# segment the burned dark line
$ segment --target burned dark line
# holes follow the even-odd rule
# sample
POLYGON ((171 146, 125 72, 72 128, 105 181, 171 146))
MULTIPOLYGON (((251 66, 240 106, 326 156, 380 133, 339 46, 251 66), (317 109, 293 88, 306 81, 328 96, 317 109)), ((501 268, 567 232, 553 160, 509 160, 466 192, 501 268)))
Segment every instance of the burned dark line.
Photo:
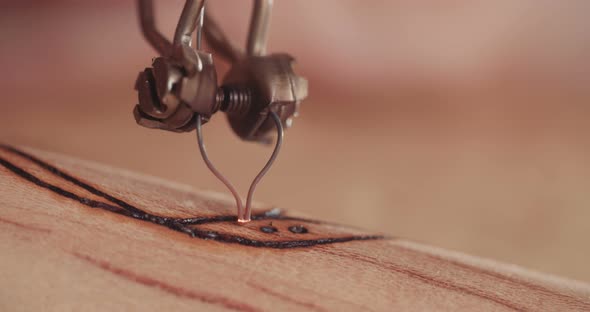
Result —
MULTIPOLYGON (((152 221, 153 223, 164 224, 174 218, 162 217, 150 214, 120 199, 102 191, 78 179, 43 161, 33 156, 8 145, 0 144, 0 148, 10 153, 17 155, 34 163, 54 175, 74 184, 91 193, 107 200, 130 212, 133 218, 152 221)), ((237 221, 236 216, 214 216, 212 217, 198 217, 179 219, 175 219, 176 222, 188 225, 192 224, 196 225, 199 224, 223 222, 230 222, 237 221)), ((252 219, 255 220, 274 218, 281 216, 281 211, 275 208, 265 212, 253 215, 252 219)), ((114 207, 111 205, 100 202, 95 202, 106 205, 105 208, 114 207)), ((24 171, 13 164, 12 167, 17 168, 24 171)), ((37 178, 30 174, 27 174, 38 180, 37 178)), ((37 184, 35 181, 30 181, 37 184)), ((64 192, 71 193, 64 190, 64 192)), ((80 197, 74 194, 72 195, 80 197)), ((84 197, 82 200, 86 200, 84 197)))
POLYGON ((112 196, 91 186, 47 163, 31 155, 10 146, 0 144, 0 148, 24 158, 36 164, 45 170, 57 176, 82 188, 95 195, 103 198, 135 214, 145 214, 145 212, 122 200, 112 196))
MULTIPOLYGON (((236 217, 227 215, 207 217, 177 218, 159 216, 144 211, 124 201, 106 193, 54 167, 35 157, 11 147, 4 145, 0 145, 1 149, 24 158, 38 165, 46 171, 75 185, 118 206, 80 196, 43 180, 23 169, 0 157, 0 164, 15 174, 36 185, 63 197, 76 201, 91 208, 98 208, 121 215, 163 226, 169 229, 187 234, 192 237, 220 242, 237 244, 246 246, 279 249, 297 248, 353 241, 373 240, 384 239, 382 235, 351 236, 303 240, 281 241, 263 241, 251 239, 235 235, 230 235, 217 232, 187 227, 191 225, 197 225, 209 223, 230 222, 236 221, 236 217)), ((302 221, 314 223, 321 223, 316 221, 283 216, 279 209, 272 209, 265 212, 253 215, 253 220, 287 220, 302 221)))
POLYGON ((0 157, 0 164, 9 170, 21 177, 27 180, 40 187, 45 188, 59 195, 79 202, 83 204, 92 208, 99 208, 107 210, 112 212, 124 214, 128 212, 118 207, 114 206, 101 202, 81 197, 75 194, 65 190, 52 184, 46 182, 40 179, 28 172, 20 168, 6 160, 0 157))
POLYGON ((153 215, 142 211, 136 208, 138 210, 142 212, 138 214, 131 212, 122 207, 119 207, 102 202, 83 197, 68 191, 42 180, 23 169, 0 157, 0 164, 17 175, 29 181, 38 186, 49 190, 58 195, 78 202, 88 207, 101 209, 118 214, 160 225, 165 225, 171 229, 183 232, 184 225, 173 223, 174 219, 153 215))
MULTIPOLYGON (((329 224, 336 225, 322 221, 296 217, 281 215, 280 210, 275 208, 261 213, 253 214, 251 218, 253 221, 262 220, 286 220, 291 221, 304 222, 314 224, 329 224)), ((219 215, 221 216, 203 217, 197 217, 178 219, 177 221, 182 224, 187 225, 196 225, 212 223, 233 222, 237 222, 237 217, 234 215, 219 215)))
MULTIPOLYGON (((189 218, 177 219, 177 223, 178 222, 185 225, 197 225, 209 223, 233 222, 237 222, 237 217, 234 215, 219 215, 221 216, 203 217, 195 217, 189 218)), ((273 220, 284 219, 287 217, 281 215, 282 211, 279 209, 275 208, 260 213, 256 213, 251 216, 251 220, 265 220, 269 219, 273 220)))
POLYGON ((384 236, 378 235, 354 236, 348 236, 333 238, 324 238, 304 240, 274 241, 255 240, 238 236, 225 234, 214 231, 209 231, 197 229, 193 229, 192 236, 200 238, 213 240, 228 243, 233 243, 253 247, 279 249, 285 249, 309 247, 318 245, 322 245, 355 241, 378 240, 386 238, 384 236))
POLYGON ((237 221, 237 217, 235 216, 223 215, 219 216, 207 217, 197 217, 178 219, 176 221, 181 224, 186 225, 197 225, 209 223, 232 222, 237 221))

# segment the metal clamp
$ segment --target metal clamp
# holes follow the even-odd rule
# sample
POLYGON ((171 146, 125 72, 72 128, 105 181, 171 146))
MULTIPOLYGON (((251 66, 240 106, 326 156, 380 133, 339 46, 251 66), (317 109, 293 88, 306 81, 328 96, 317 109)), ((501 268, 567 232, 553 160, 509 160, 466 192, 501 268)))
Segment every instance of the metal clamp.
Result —
POLYGON ((252 195, 257 184, 270 167, 277 155, 281 145, 284 127, 289 127, 297 113, 301 101, 307 97, 307 81, 293 72, 294 59, 290 55, 282 53, 266 55, 266 46, 273 0, 254 0, 246 51, 236 48, 226 36, 213 19, 205 16, 205 1, 187 0, 185 4, 176 29, 173 42, 169 42, 157 29, 155 25, 152 0, 137 0, 142 31, 146 39, 160 55, 153 60, 152 65, 139 74, 135 87, 138 92, 139 103, 134 110, 135 120, 142 126, 178 132, 193 131, 196 127, 199 145, 203 158, 210 169, 230 190, 236 199, 238 210, 238 220, 245 222, 250 221, 250 215, 252 195), (233 186, 215 168, 208 159, 202 138, 201 126, 220 110, 226 113, 233 131, 243 140, 269 143, 271 130, 276 127, 278 134, 275 150, 268 163, 254 180, 250 188, 245 210, 233 186), (215 53, 231 63, 231 67, 219 87, 212 54, 201 50, 201 33, 215 53), (196 32, 196 49, 191 46, 196 32))

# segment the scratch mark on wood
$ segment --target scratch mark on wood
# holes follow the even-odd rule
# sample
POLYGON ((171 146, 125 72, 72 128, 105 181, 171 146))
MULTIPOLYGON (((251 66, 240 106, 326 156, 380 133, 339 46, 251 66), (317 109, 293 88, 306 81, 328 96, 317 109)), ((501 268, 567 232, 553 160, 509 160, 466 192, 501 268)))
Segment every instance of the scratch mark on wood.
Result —
POLYGON ((201 302, 215 305, 219 305, 231 310, 240 311, 256 312, 260 310, 246 303, 240 302, 227 297, 205 293, 187 289, 164 282, 151 277, 138 274, 122 268, 116 267, 107 261, 95 259, 89 256, 75 252, 70 253, 77 258, 82 260, 92 265, 128 280, 150 287, 157 288, 165 292, 178 297, 196 300, 201 302))
POLYGON ((248 283, 251 287, 275 297, 287 302, 290 302, 303 307, 307 310, 320 311, 329 311, 315 304, 295 299, 288 296, 275 291, 271 289, 255 283, 249 282, 248 283))
POLYGON ((590 311, 590 305, 579 298, 565 294, 552 291, 540 285, 534 284, 524 279, 517 279, 495 272, 487 270, 471 265, 446 258, 426 253, 421 253, 403 246, 396 245, 393 247, 403 252, 407 252, 426 257, 433 261, 438 261, 445 264, 455 266, 461 269, 466 270, 498 280, 498 282, 503 282, 515 288, 523 287, 533 292, 538 292, 540 296, 550 297, 555 300, 576 310, 590 311))
POLYGON ((364 262, 368 264, 376 266, 391 272, 395 272, 423 282, 429 285, 453 291, 464 295, 473 296, 498 304, 515 311, 528 311, 525 307, 520 306, 516 303, 510 301, 495 295, 475 288, 470 286, 457 285, 447 281, 430 276, 424 273, 410 268, 402 267, 392 263, 388 263, 363 255, 324 249, 323 252, 329 254, 358 261, 364 262))
POLYGON ((44 228, 34 226, 26 224, 21 223, 3 218, 0 218, 0 222, 7 224, 8 224, 24 229, 28 230, 41 232, 45 233, 49 233, 52 231, 51 230, 44 228))

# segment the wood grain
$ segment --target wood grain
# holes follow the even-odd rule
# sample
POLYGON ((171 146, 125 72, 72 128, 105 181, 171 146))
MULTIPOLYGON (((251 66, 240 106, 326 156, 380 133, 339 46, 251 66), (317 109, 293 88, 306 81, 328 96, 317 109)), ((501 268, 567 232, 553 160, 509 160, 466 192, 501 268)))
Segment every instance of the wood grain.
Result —
POLYGON ((590 285, 531 272, 521 268, 422 245, 409 241, 300 217, 272 207, 258 206, 255 220, 247 225, 236 225, 231 199, 211 192, 195 191, 185 186, 40 151, 2 146, 0 150, 0 280, 0 311, 63 310, 103 311, 108 310, 173 310, 178 311, 213 310, 261 311, 280 310, 331 311, 335 310, 374 311, 406 310, 411 311, 590 311, 590 285))

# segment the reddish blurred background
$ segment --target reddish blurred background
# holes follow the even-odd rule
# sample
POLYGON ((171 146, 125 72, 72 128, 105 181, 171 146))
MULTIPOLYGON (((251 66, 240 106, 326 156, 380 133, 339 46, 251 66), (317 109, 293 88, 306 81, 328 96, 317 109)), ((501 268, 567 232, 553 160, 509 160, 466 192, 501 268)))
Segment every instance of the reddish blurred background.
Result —
MULTIPOLYGON (((256 199, 330 220, 358 226, 582 280, 590 281, 590 192, 590 104, 590 37, 589 0, 468 1, 464 0, 445 1, 276 1, 268 50, 289 52, 298 59, 298 72, 310 80, 310 96, 302 106, 302 113, 288 133, 281 157, 257 191, 256 199)), ((137 100, 133 85, 137 74, 155 55, 139 31, 134 1, 0 1, 0 96, 0 142, 37 147, 190 184, 196 188, 226 191, 201 162, 194 134, 176 134, 137 127, 131 112, 137 100)), ((203 129, 213 161, 244 191, 272 150, 238 141, 222 117, 217 117, 203 129)), ((210 1, 211 10, 233 39, 244 42, 250 9, 250 1, 210 1)), ((158 22, 164 33, 171 36, 183 3, 178 1, 156 1, 158 22)))

